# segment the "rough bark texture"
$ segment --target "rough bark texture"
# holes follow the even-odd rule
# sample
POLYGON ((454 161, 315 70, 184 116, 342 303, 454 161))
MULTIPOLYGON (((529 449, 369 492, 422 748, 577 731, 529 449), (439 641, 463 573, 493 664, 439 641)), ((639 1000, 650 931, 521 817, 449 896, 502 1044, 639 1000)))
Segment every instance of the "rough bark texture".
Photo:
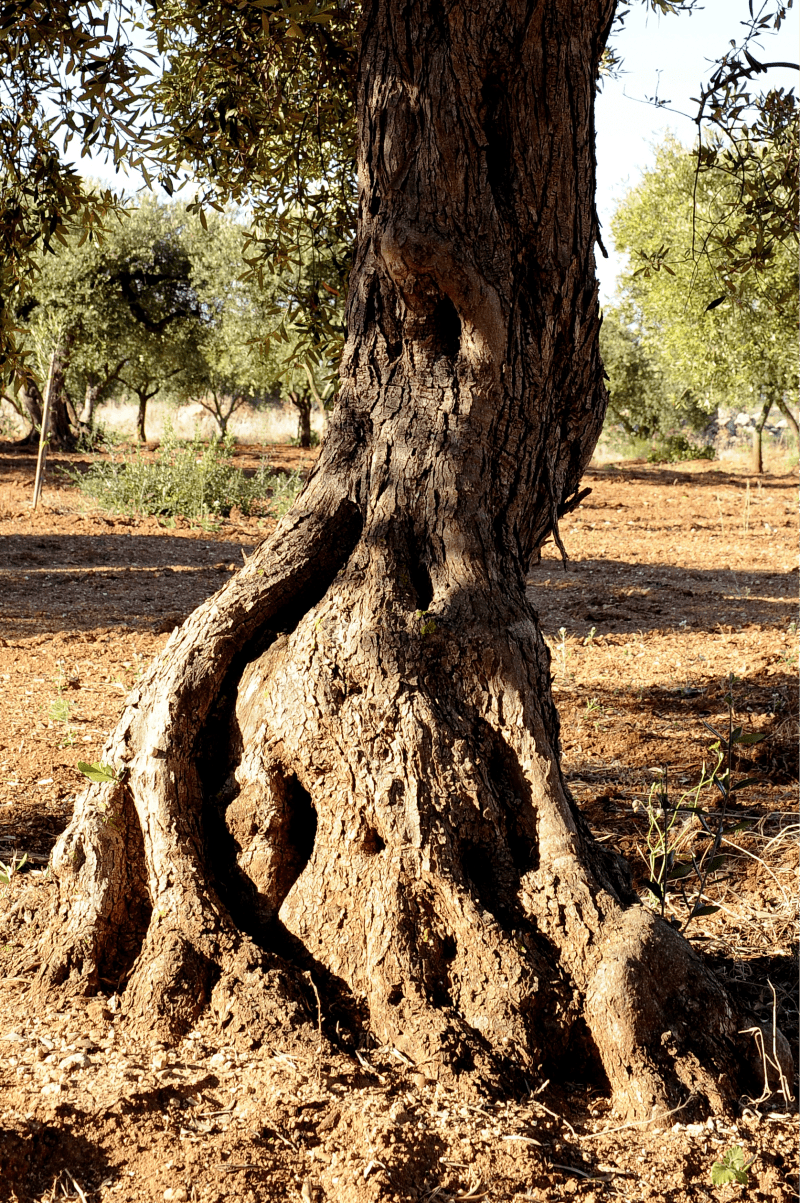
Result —
POLYGON ((311 419, 312 401, 310 391, 301 392, 293 391, 289 393, 292 403, 298 412, 298 445, 305 448, 311 447, 312 435, 311 419))
POLYGON ((760 413, 753 429, 752 444, 751 470, 757 475, 763 474, 763 429, 773 403, 773 399, 771 394, 764 399, 760 413))
POLYGON ((70 414, 71 405, 66 386, 66 377, 77 332, 71 329, 62 337, 54 358, 52 370, 52 402, 49 427, 49 445, 60 450, 74 450, 77 443, 77 433, 70 414))
POLYGON ((35 380, 31 377, 26 377, 20 385, 18 395, 31 424, 31 431, 20 442, 24 444, 34 444, 38 442, 39 432, 41 426, 43 410, 43 399, 39 388, 35 380))
POLYGON ((103 758, 120 770, 119 782, 87 789, 54 855, 62 906, 43 954, 45 984, 74 991, 119 982, 130 1020, 176 1034, 209 1002, 231 1029, 252 1040, 297 1016, 294 966, 313 971, 330 1009, 404 1051, 431 1077, 465 1070, 493 1077, 515 1066, 606 1079, 623 1114, 641 1118, 696 1097, 720 1108, 737 1088, 739 1017, 689 944, 633 898, 624 865, 593 842, 562 780, 547 650, 524 590, 528 563, 578 486, 603 421, 605 398, 598 347, 592 119, 595 69, 612 12, 612 2, 376 0, 365 9, 359 87, 361 205, 341 394, 315 472, 296 506, 237 576, 187 620, 131 697, 103 758))

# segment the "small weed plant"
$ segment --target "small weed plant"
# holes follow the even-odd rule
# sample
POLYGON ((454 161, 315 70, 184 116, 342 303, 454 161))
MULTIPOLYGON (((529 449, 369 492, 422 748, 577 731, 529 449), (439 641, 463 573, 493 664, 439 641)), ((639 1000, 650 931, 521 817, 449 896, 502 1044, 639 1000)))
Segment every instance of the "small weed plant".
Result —
POLYGON ((276 473, 264 462, 250 478, 233 464, 233 435, 204 445, 198 434, 187 444, 177 439, 171 427, 167 425, 164 438, 153 462, 146 460, 139 451, 130 456, 96 463, 85 473, 69 469, 67 474, 83 493, 93 498, 105 509, 126 514, 157 515, 168 519, 180 516, 208 525, 229 514, 235 506, 244 514, 263 513, 281 517, 290 508, 302 485, 301 475, 276 473))
POLYGON ((650 873, 646 888, 664 919, 669 893, 679 893, 686 912, 685 920, 670 919, 683 932, 693 919, 715 913, 719 908, 706 900, 706 887, 723 864, 722 846, 724 838, 743 829, 743 824, 730 820, 730 812, 738 792, 760 781, 758 777, 733 778, 733 761, 736 747, 759 743, 765 736, 755 733, 745 733, 742 727, 733 725, 733 675, 725 699, 728 708, 728 732, 724 735, 709 724, 703 723, 716 738, 710 749, 717 759, 709 775, 704 764, 698 784, 676 796, 670 793, 667 770, 662 770, 660 778, 651 786, 644 811, 648 822, 645 859, 650 873), (701 793, 710 787, 720 794, 719 808, 713 816, 700 804, 701 793), (695 846, 698 835, 703 838, 705 845, 700 851, 695 846))
POLYGON ((57 696, 51 703, 49 711, 49 720, 55 724, 63 726, 64 736, 61 747, 72 747, 76 741, 76 734, 70 723, 72 706, 70 700, 64 695, 65 679, 62 675, 56 677, 55 681, 57 692, 57 696))
POLYGON ((740 1146, 735 1146, 725 1152, 720 1160, 713 1164, 711 1170, 711 1181, 714 1186, 725 1185, 729 1183, 735 1183, 747 1186, 749 1178, 749 1170, 755 1160, 755 1156, 747 1161, 744 1149, 740 1146))
POLYGON ((70 716, 70 701, 61 694, 51 703, 49 714, 50 719, 56 723, 67 723, 70 716))
POLYGON ((24 853, 20 859, 17 859, 17 853, 14 853, 11 860, 8 864, 0 861, 0 884, 5 885, 9 885, 24 867, 28 861, 27 853, 24 853))

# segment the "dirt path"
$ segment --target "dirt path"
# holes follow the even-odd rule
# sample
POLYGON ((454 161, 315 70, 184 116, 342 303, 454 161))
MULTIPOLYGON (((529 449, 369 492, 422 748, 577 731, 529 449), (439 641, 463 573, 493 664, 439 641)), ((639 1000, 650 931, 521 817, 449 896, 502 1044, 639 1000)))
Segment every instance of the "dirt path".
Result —
MULTIPOLYGON (((115 990, 58 1014, 37 1012, 25 995, 35 964, 34 938, 50 901, 46 859, 82 784, 76 761, 97 760, 127 691, 184 616, 221 584, 270 528, 267 521, 236 518, 212 533, 190 526, 91 513, 73 489, 47 487, 38 513, 28 509, 35 457, 0 447, 0 861, 24 852, 33 868, 0 890, 0 1135, 0 1198, 135 1200, 335 1200, 577 1198, 590 1203, 612 1193, 632 1201, 755 1198, 785 1201, 793 1196, 792 1123, 768 1105, 747 1105, 735 1121, 685 1126, 677 1114, 659 1131, 599 1134, 614 1125, 601 1095, 578 1085, 515 1101, 466 1100, 428 1082, 389 1050, 362 1049, 362 1060, 314 1046, 235 1053, 212 1014, 175 1051, 133 1043, 117 1020, 115 990), (710 1187, 712 1161, 737 1143, 756 1156, 747 1187, 710 1187)), ((550 645, 568 780, 596 833, 625 850, 643 888, 647 826, 642 807, 661 770, 679 791, 695 784, 713 738, 703 723, 727 723, 727 681, 733 672, 736 722, 769 738, 749 749, 738 771, 764 778, 741 795, 740 825, 708 894, 720 910, 694 920, 689 932, 739 994, 768 1019, 775 989, 781 1025, 791 1036, 797 1028, 793 932, 796 879, 796 676, 797 568, 796 483, 793 477, 766 477, 763 484, 701 464, 662 467, 626 464, 589 471, 590 497, 561 526, 570 561, 566 572, 551 543, 529 584, 550 645)), ((276 467, 307 466, 314 454, 270 448, 276 467)), ((245 449, 242 466, 256 466, 252 449, 245 449)))

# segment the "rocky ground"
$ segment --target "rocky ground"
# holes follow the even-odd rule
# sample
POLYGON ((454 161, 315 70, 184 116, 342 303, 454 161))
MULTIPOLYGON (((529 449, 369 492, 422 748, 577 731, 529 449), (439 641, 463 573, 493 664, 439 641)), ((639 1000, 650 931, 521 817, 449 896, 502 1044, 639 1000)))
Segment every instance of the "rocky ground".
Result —
MULTIPOLYGON (((175 1049, 133 1039, 120 1021, 116 984, 59 1012, 44 1008, 34 993, 34 938, 53 894, 46 861, 83 781, 75 764, 97 759, 127 691, 185 615, 238 567, 271 522, 234 516, 215 530, 98 513, 50 470, 41 506, 30 512, 34 457, 6 444, 0 452, 0 857, 6 867, 28 859, 0 890, 0 1199, 269 1201, 508 1200, 688 1200, 749 1198, 784 1201, 796 1198, 795 1116, 780 1097, 743 1100, 736 1115, 693 1125, 676 1112, 654 1128, 619 1126, 602 1095, 572 1083, 532 1081, 523 1097, 479 1097, 429 1082, 394 1049, 365 1047, 349 1056, 318 1037, 315 1001, 309 1000, 309 1028, 290 1046, 235 1051, 226 1040, 223 1018, 211 1014, 175 1049), (738 1146, 745 1153, 747 1183, 712 1186, 712 1165, 738 1146)), ((646 803, 652 784, 666 773, 671 792, 689 790, 712 759, 710 725, 727 724, 731 673, 736 724, 768 738, 745 749, 736 774, 761 778, 741 794, 721 869, 706 883, 704 900, 720 909, 692 920, 686 932, 744 1002, 797 1039, 795 897, 797 885, 796 480, 786 475, 756 479, 706 463, 663 466, 619 462, 588 472, 592 493, 561 529, 571 559, 566 570, 550 544, 529 583, 551 648, 568 780, 598 837, 624 849, 643 888, 648 875, 646 803)), ((270 448, 277 467, 309 467, 315 453, 270 448)), ((667 912, 686 918, 677 893, 667 901, 667 912)), ((239 462, 254 467, 259 449, 245 448, 239 462)), ((704 790, 700 797, 713 817, 717 802, 704 790)))

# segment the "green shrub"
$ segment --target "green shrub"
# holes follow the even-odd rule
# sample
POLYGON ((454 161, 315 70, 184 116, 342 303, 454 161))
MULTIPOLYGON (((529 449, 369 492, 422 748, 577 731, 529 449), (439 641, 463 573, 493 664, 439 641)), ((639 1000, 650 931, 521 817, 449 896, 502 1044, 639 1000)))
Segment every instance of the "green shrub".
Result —
MULTIPOLYGON (((317 431, 312 429, 310 437, 310 447, 316 447, 320 445, 321 441, 320 435, 317 431)), ((297 447, 301 445, 301 439, 299 435, 288 438, 289 445, 297 447)))
POLYGON ((114 512, 172 517, 179 516, 202 521, 228 516, 235 506, 246 515, 258 513, 280 517, 290 508, 302 485, 300 474, 274 473, 264 461, 251 478, 234 466, 232 458, 233 440, 231 436, 205 445, 197 434, 190 443, 181 443, 168 426, 154 461, 146 461, 139 451, 131 456, 96 463, 87 471, 67 470, 67 474, 83 493, 97 501, 101 507, 114 512))
POLYGON ((650 463, 669 462, 678 462, 702 459, 715 459, 715 448, 710 444, 701 446, 691 442, 684 434, 679 433, 670 435, 655 443, 647 458, 650 463))

